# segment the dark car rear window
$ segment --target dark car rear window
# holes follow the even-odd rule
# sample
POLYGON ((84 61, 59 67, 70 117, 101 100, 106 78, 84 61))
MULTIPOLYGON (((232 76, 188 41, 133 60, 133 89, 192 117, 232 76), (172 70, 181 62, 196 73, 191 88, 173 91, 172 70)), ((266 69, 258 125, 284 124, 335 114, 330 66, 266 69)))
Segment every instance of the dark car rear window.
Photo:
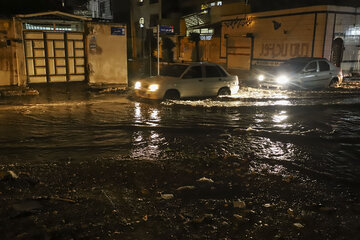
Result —
POLYGON ((279 70, 281 71, 292 72, 298 72, 302 70, 308 62, 309 61, 287 61, 285 62, 279 66, 279 70))
POLYGON ((330 71, 330 66, 327 62, 323 61, 319 61, 319 65, 320 71, 330 71))
POLYGON ((162 66, 161 70, 160 71, 160 75, 163 76, 180 77, 183 72, 187 69, 188 65, 176 64, 172 65, 168 65, 162 66))

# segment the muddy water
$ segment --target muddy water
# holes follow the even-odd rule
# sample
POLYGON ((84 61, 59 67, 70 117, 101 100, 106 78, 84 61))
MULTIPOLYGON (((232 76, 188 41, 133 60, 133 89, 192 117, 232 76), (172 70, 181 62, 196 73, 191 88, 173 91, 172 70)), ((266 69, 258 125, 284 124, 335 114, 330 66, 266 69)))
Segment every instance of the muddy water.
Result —
POLYGON ((251 158, 251 171, 296 176, 306 181, 326 178, 343 182, 360 183, 360 92, 347 90, 304 92, 290 92, 245 88, 240 90, 238 95, 228 98, 223 98, 154 102, 134 99, 122 94, 105 95, 92 93, 77 97, 57 98, 56 93, 45 100, 33 99, 26 101, 0 100, 0 164, 38 164, 61 161, 77 161, 85 159, 104 160, 148 160, 152 161, 214 158, 218 159, 229 156, 237 156, 251 158))

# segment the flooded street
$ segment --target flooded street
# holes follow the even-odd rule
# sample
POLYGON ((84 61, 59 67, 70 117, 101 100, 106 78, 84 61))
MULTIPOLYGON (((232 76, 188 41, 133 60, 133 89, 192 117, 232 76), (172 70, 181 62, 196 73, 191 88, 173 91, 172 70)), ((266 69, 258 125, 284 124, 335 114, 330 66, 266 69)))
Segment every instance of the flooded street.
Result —
POLYGON ((1 163, 46 162, 50 159, 57 161, 82 158, 99 159, 129 159, 158 161, 191 157, 206 158, 213 156, 244 155, 252 155, 256 159, 251 163, 255 171, 261 171, 265 169, 283 174, 297 174, 312 171, 319 177, 324 175, 356 182, 360 181, 360 163, 358 159, 360 155, 360 103, 359 92, 341 90, 324 92, 296 92, 250 89, 245 88, 240 91, 238 95, 231 98, 217 98, 213 99, 152 102, 136 99, 130 99, 125 95, 94 95, 86 100, 66 100, 31 103, 23 105, 0 105, 1 127, 0 131, 1 153, 1 163))
MULTIPOLYGON (((191 166, 202 167, 206 170, 192 170, 193 180, 203 177, 211 178, 226 190, 230 186, 216 172, 222 172, 221 166, 231 159, 231 166, 227 166, 227 172, 241 168, 241 159, 247 159, 245 174, 255 175, 258 183, 248 193, 229 195, 221 191, 214 197, 203 197, 207 199, 222 199, 226 202, 239 198, 250 198, 254 200, 244 200, 257 214, 256 223, 244 225, 246 229, 239 239, 295 239, 300 239, 308 237, 320 239, 357 239, 360 228, 358 223, 360 206, 359 192, 360 180, 360 94, 359 90, 299 91, 262 90, 253 88, 242 88, 237 96, 210 99, 165 101, 149 101, 136 99, 126 94, 103 94, 90 92, 57 98, 40 98, 32 97, 20 104, 13 99, 0 99, 0 162, 2 171, 11 170, 9 166, 18 171, 48 164, 66 165, 86 162, 93 166, 104 166, 118 162, 134 162, 138 165, 159 164, 175 172, 171 187, 162 187, 167 190, 176 188, 176 168, 182 169, 191 166), (259 211, 256 207, 268 204, 280 204, 284 200, 284 215, 289 208, 298 209, 299 216, 315 205, 328 207, 331 214, 318 218, 314 217, 316 224, 306 231, 289 230, 285 233, 280 230, 287 227, 277 223, 274 229, 259 233, 259 220, 271 226, 272 222, 260 219, 266 210, 259 211), (289 192, 297 202, 287 201, 285 184, 294 181, 294 186, 288 186, 289 192), (261 183, 262 179, 280 178, 275 184, 265 185, 261 183), (324 225, 328 218, 335 218, 324 225), (300 195, 295 196, 298 186, 300 195)), ((201 239, 234 239, 239 230, 231 229, 219 234, 205 236, 207 231, 200 227, 201 239)), ((182 236, 197 239, 187 227, 187 235, 183 235, 185 230, 171 225, 170 229, 177 229, 172 237, 179 240, 182 236)), ((125 240, 145 235, 126 235, 130 230, 119 231, 125 240)), ((301 222, 305 229, 314 223, 293 218, 292 223, 301 222)), ((252 182, 237 182, 231 177, 233 186, 242 185, 242 190, 252 182)), ((160 236, 145 227, 150 235, 144 239, 155 239, 160 236)), ((109 170, 110 175, 125 174, 109 170)), ((181 185, 189 185, 190 176, 181 185)), ((230 224, 230 220, 218 221, 230 224)), ((154 191, 155 195, 162 190, 154 191)), ((147 175, 146 170, 141 176, 147 175)))

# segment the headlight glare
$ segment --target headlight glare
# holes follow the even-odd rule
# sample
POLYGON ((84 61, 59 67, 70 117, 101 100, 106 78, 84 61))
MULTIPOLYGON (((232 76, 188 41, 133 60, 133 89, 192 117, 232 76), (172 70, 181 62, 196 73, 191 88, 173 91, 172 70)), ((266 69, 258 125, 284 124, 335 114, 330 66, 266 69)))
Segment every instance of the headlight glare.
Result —
POLYGON ((141 82, 136 82, 134 86, 135 89, 140 89, 141 87, 141 82))
POLYGON ((258 78, 259 81, 263 81, 265 79, 264 75, 259 75, 258 78))
POLYGON ((287 76, 281 75, 283 76, 280 76, 276 78, 276 82, 280 84, 286 84, 289 80, 287 76))
POLYGON ((153 92, 158 90, 159 89, 159 85, 157 84, 151 84, 148 89, 149 91, 153 92))

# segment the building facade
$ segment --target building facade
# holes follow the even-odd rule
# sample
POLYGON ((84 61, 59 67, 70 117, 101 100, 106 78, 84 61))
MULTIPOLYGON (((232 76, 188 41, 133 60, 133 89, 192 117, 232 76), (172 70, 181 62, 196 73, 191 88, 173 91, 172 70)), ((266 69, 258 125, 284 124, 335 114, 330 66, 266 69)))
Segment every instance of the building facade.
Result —
MULTIPOLYGON (((341 67, 344 73, 360 73, 360 9, 353 7, 323 5, 252 13, 248 11, 230 15, 221 13, 219 23, 219 34, 215 28, 212 39, 200 41, 200 52, 203 61, 209 61, 221 63, 228 69, 250 70, 255 66, 277 66, 289 58, 298 57, 322 57, 328 59, 337 66, 341 67)), ((184 37, 179 44, 178 55, 178 61, 193 61, 194 44, 184 37)), ((205 26, 192 27, 195 31, 205 26)), ((213 22, 210 26, 217 26, 213 22)))
POLYGON ((89 0, 87 7, 91 14, 91 17, 97 19, 111 20, 113 19, 112 8, 111 0, 89 0))
POLYGON ((95 22, 88 18, 61 12, 56 11, 42 13, 19 15, 13 18, 0 20, 0 85, 16 85, 20 86, 41 83, 74 82, 87 82, 91 84, 109 83, 114 84, 127 84, 127 43, 126 26, 121 24, 95 22))
POLYGON ((153 29, 159 24, 162 18, 162 0, 131 0, 131 30, 132 40, 133 58, 148 56, 148 42, 150 38, 153 33, 153 29))
POLYGON ((85 1, 81 4, 78 3, 70 0, 62 0, 63 5, 62 3, 64 9, 70 9, 72 10, 70 11, 76 15, 88 17, 95 19, 109 21, 113 20, 113 7, 112 0, 91 0, 85 1))
POLYGON ((221 48, 219 52, 221 58, 226 59, 227 68, 249 69, 255 65, 277 65, 290 58, 297 57, 322 57, 328 59, 336 65, 342 68, 344 72, 360 72, 360 14, 358 8, 350 7, 332 6, 325 5, 321 6, 316 6, 281 10, 229 16, 223 16, 222 21, 221 48))

